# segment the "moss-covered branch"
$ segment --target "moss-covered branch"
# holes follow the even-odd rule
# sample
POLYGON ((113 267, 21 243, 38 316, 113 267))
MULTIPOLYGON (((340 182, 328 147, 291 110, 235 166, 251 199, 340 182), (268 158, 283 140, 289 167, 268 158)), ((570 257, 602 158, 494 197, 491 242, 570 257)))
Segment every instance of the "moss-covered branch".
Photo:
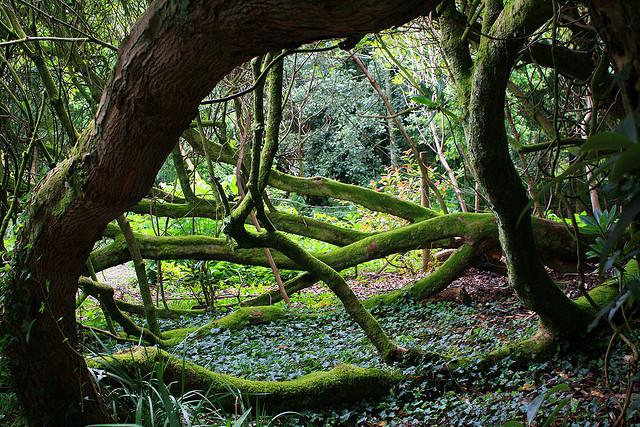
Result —
POLYGON ((141 337, 147 342, 154 344, 163 344, 162 338, 148 329, 139 326, 120 310, 114 298, 114 289, 110 286, 106 284, 94 281, 86 277, 79 278, 79 286, 88 294, 99 300, 102 306, 106 311, 105 315, 107 315, 114 321, 119 324, 127 335, 137 338, 141 337))
MULTIPOLYGON (((496 227, 492 216, 488 214, 457 213, 438 217, 366 237, 348 245, 326 253, 313 255, 320 260, 339 270, 395 253, 422 248, 433 242, 454 237, 467 236, 471 239, 480 240, 487 238, 495 238, 497 234, 496 227)), ((251 248, 232 248, 226 239, 201 236, 150 236, 139 233, 134 233, 144 259, 191 259, 228 261, 242 264, 268 266, 267 260, 259 249, 251 248)), ((125 243, 112 227, 108 230, 115 239, 111 244, 92 252, 92 261, 96 272, 131 260, 125 243)), ((273 256, 279 266, 290 269, 300 269, 299 265, 275 250, 273 256)))
POLYGON ((117 216, 117 222, 123 235, 128 251, 133 262, 138 284, 139 291, 144 305, 145 317, 149 329, 156 335, 160 335, 160 330, 158 325, 156 312, 146 272, 146 266, 141 254, 139 245, 128 221, 124 215, 117 216))
MULTIPOLYGON (((245 265, 256 265, 268 267, 268 263, 261 249, 232 249, 225 239, 202 236, 165 236, 155 237, 134 233, 140 245, 142 256, 146 259, 164 260, 181 259, 214 260, 227 261, 245 265)), ((129 254, 122 238, 118 237, 105 247, 92 251, 91 258, 97 272, 121 264, 130 260, 129 254)), ((274 252, 273 256, 278 265, 283 268, 298 269, 297 264, 280 254, 274 252)))
POLYGON ((434 295, 447 288, 450 284, 464 273, 478 255, 475 247, 469 244, 464 244, 459 248, 434 272, 414 283, 409 290, 409 294, 415 299, 424 299, 434 295))
MULTIPOLYGON (((447 237, 458 236, 465 236, 468 241, 475 242, 477 248, 490 248, 497 245, 497 231, 492 216, 488 214, 461 213, 443 216, 419 223, 406 226, 399 229, 373 235, 328 254, 318 255, 319 258, 326 261, 335 269, 342 270, 372 259, 380 258, 390 254, 427 246, 431 242, 436 242, 439 247, 451 246, 452 241, 447 237)), ((543 259, 551 265, 558 262, 575 265, 575 242, 562 224, 536 218, 533 223, 537 246, 543 253, 543 259)), ((288 294, 294 293, 313 285, 319 280, 306 272, 291 279, 284 284, 288 294)), ((275 290, 269 292, 242 303, 249 306, 273 304, 281 300, 275 290)), ((403 295, 406 290, 399 290, 394 293, 374 297, 364 303, 369 307, 384 301, 389 302, 403 295)), ((433 283, 444 283, 448 281, 436 279, 445 276, 444 271, 424 279, 425 289, 435 289, 433 283), (433 285, 427 286, 427 282, 433 285)), ((474 259, 470 254, 460 266, 474 259)), ((462 274, 457 268, 450 271, 452 273, 462 274)), ((483 249, 475 249, 475 255, 479 255, 483 249)), ((426 298, 426 295, 416 298, 426 298)))
MULTIPOLYGON (((183 316, 191 316, 204 314, 208 311, 205 309, 176 309, 156 308, 156 314, 159 319, 168 319, 177 318, 183 316)), ((144 305, 135 304, 120 300, 115 300, 117 306, 121 311, 140 316, 144 316, 144 305)))
MULTIPOLYGON (((374 233, 365 233, 336 226, 328 223, 304 216, 291 214, 284 212, 275 211, 266 213, 273 225, 281 231, 322 241, 339 246, 344 246, 374 233)), ((199 198, 195 205, 175 203, 164 203, 149 199, 144 199, 128 210, 140 214, 152 214, 157 216, 175 218, 198 217, 214 219, 220 219, 224 217, 224 212, 212 201, 199 198)))
MULTIPOLYGON (((341 183, 337 181, 321 177, 305 178, 297 177, 270 169, 267 183, 271 186, 287 192, 294 192, 301 195, 329 197, 354 203, 374 211, 383 212, 414 222, 433 217, 438 215, 436 212, 415 203, 403 200, 391 195, 354 185, 341 183)), ((208 144, 209 148, 215 151, 215 156, 219 161, 233 165, 236 164, 235 154, 228 147, 206 139, 194 129, 189 129, 182 136, 197 152, 204 154, 203 144, 208 144)))
POLYGON ((89 366, 133 375, 156 372, 158 364, 164 367, 164 381, 168 384, 175 384, 172 392, 195 390, 204 391, 220 397, 222 405, 231 410, 236 402, 235 397, 229 390, 237 391, 252 402, 257 401, 260 408, 270 413, 275 413, 285 410, 296 410, 343 405, 363 399, 383 396, 403 378, 398 372, 373 368, 366 369, 348 365, 340 365, 327 372, 315 372, 293 380, 276 382, 247 380, 229 375, 216 373, 155 348, 135 347, 122 353, 87 360, 89 366))
MULTIPOLYGON (((497 227, 491 214, 458 213, 439 217, 362 238, 351 244, 325 253, 312 255, 339 271, 373 259, 381 258, 393 254, 426 247, 433 241, 443 247, 450 245, 452 237, 464 237, 467 242, 474 242, 475 247, 494 247, 497 242, 497 227)), ((232 250, 225 240, 201 236, 157 237, 135 234, 144 257, 155 259, 212 259, 229 261, 243 264, 269 266, 262 250, 241 248, 232 250)), ((563 225, 544 220, 536 219, 533 223, 537 245, 549 262, 558 260, 575 263, 575 243, 563 225)), ((128 253, 121 238, 116 237, 113 243, 92 253, 92 260, 97 271, 128 261, 128 253)), ((319 280, 313 276, 305 273, 283 284, 289 295, 312 285, 319 280)), ((277 292, 269 292, 243 304, 248 305, 266 305, 281 301, 277 292)), ((300 269, 300 265, 274 250, 273 255, 281 268, 300 269)), ((425 278, 427 282, 434 280, 425 278)))
POLYGON ((463 244, 438 268, 434 272, 415 282, 407 285, 399 289, 386 293, 372 296, 363 303, 368 309, 377 306, 391 304, 405 297, 409 297, 415 300, 423 300, 437 294, 445 289, 456 279, 461 276, 472 263, 478 255, 475 246, 468 244, 463 244))
MULTIPOLYGON (((205 334, 213 328, 226 329, 239 329, 250 324, 258 324, 271 322, 284 316, 284 311, 280 308, 275 306, 259 307, 243 307, 223 317, 213 320, 202 326, 176 329, 163 332, 161 337, 146 329, 138 326, 126 315, 122 311, 127 310, 139 315, 144 315, 144 307, 119 301, 114 299, 114 289, 109 285, 82 276, 79 280, 79 286, 88 294, 99 300, 108 311, 108 315, 123 328, 125 334, 137 338, 141 337, 147 342, 165 347, 176 345, 190 334, 205 334)), ((184 313, 186 311, 157 309, 158 317, 170 318, 184 313)), ((187 314, 196 314, 193 310, 189 310, 187 314)))
POLYGON ((284 191, 293 192, 303 195, 324 196, 355 203, 374 211, 383 212, 414 222, 438 216, 436 212, 412 202, 406 201, 390 195, 354 185, 341 183, 337 181, 322 177, 304 178, 296 177, 272 169, 269 179, 269 184, 284 191))
POLYGON ((190 334, 199 335, 207 334, 212 328, 233 330, 240 329, 251 324, 259 324, 268 323, 284 317, 285 312, 282 308, 275 306, 260 306, 258 307, 242 307, 223 317, 213 320, 202 326, 176 329, 164 332, 163 336, 165 339, 162 344, 166 346, 172 346, 178 344, 190 334))
POLYGON ((343 277, 332 267, 311 254, 281 232, 269 232, 271 233, 250 234, 248 240, 243 244, 254 245, 260 245, 277 249, 298 262, 304 270, 323 281, 340 300, 349 316, 360 326, 365 334, 376 348, 381 358, 385 360, 394 360, 406 350, 396 345, 387 335, 373 316, 364 308, 343 277))

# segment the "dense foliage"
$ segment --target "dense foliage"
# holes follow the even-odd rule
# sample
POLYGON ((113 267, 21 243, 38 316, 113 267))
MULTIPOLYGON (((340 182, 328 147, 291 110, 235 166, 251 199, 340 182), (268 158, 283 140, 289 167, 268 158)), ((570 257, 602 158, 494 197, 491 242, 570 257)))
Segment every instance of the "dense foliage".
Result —
MULTIPOLYGON (((216 19, 228 12, 200 15, 202 5, 164 1, 43 0, 0 3, 0 308, 0 425, 106 422, 151 426, 212 425, 626 425, 640 421, 640 339, 638 328, 640 217, 640 83, 638 13, 621 1, 445 0, 402 12, 415 20, 373 16, 377 28, 395 27, 376 34, 362 34, 353 15, 319 24, 347 38, 317 41, 292 50, 299 40, 317 40, 310 23, 294 23, 288 39, 262 42, 282 49, 269 52, 256 45, 249 50, 263 53, 214 82, 208 75, 247 54, 236 45, 216 59, 186 51, 209 93, 193 105, 181 99, 167 103, 163 95, 187 84, 181 75, 158 81, 151 65, 187 39, 157 48, 158 39, 194 32, 188 41, 207 40, 195 19, 216 19), (296 394, 308 376, 346 363, 363 368, 391 389, 381 399, 357 399, 372 394, 347 382, 356 404, 312 407, 296 394), (165 348, 174 359, 109 364, 104 361, 123 360, 139 346, 165 348), (228 394, 200 386, 215 377, 209 371, 245 378, 246 393, 227 384, 228 394), (292 410, 274 414, 260 389, 273 390, 292 410), (108 141, 102 136, 123 134, 132 142, 108 141), (139 130, 160 130, 154 140, 139 130), (155 141, 175 133, 174 141, 155 141)), ((283 29, 267 19, 256 34, 281 34, 283 29)), ((379 15, 384 2, 356 5, 379 15)))

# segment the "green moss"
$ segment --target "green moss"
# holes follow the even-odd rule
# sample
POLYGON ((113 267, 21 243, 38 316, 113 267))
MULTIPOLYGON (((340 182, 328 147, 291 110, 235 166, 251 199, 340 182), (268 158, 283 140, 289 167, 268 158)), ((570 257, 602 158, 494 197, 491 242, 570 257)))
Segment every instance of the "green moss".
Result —
MULTIPOLYGON (((589 292, 591 299, 601 308, 613 301, 618 297, 620 290, 620 284, 618 278, 613 278, 606 281, 602 284, 589 292)), ((625 267, 623 279, 622 278, 623 285, 632 278, 637 278, 640 274, 638 264, 635 260, 630 260, 625 267)), ((584 296, 575 300, 576 305, 587 315, 592 317, 596 316, 599 310, 594 309, 584 296)))
POLYGON ((370 309, 378 306, 389 305, 395 303, 403 298, 407 295, 407 286, 387 293, 375 295, 369 298, 363 302, 364 308, 370 309))
POLYGON ((447 287, 467 269, 476 256, 476 252, 475 247, 465 244, 458 249, 434 272, 419 280, 410 288, 409 293, 414 299, 424 299, 434 295, 443 290, 447 287))
POLYGON ((258 400, 258 404, 268 412, 277 412, 283 410, 298 410, 332 405, 342 405, 365 398, 378 397, 387 393, 391 387, 402 379, 402 375, 395 371, 376 369, 366 369, 348 365, 340 365, 330 371, 314 372, 294 380, 282 381, 255 381, 213 372, 203 367, 175 357, 157 348, 134 347, 129 351, 105 357, 89 359, 86 363, 92 367, 99 367, 119 373, 125 372, 130 375, 141 373, 155 372, 156 364, 161 363, 165 366, 164 379, 166 384, 177 382, 174 391, 187 390, 204 390, 219 396, 224 407, 233 407, 236 396, 230 395, 229 390, 238 391, 244 398, 249 397, 252 402, 258 400))
MULTIPOLYGON (((158 318, 167 319, 183 316, 193 316, 207 313, 205 309, 172 309, 156 308, 156 313, 158 318)), ((144 315, 144 306, 138 304, 134 304, 119 300, 117 300, 116 303, 119 309, 130 314, 144 315)))
POLYGON ((372 296, 366 300, 363 304, 366 308, 372 308, 377 306, 393 304, 401 299, 409 296, 414 299, 424 299, 434 295, 448 287, 450 283, 463 273, 476 256, 476 252, 473 246, 465 244, 460 248, 441 266, 434 272, 424 278, 402 288, 386 293, 372 296))
POLYGON ((359 263, 386 256, 390 254, 426 247, 428 243, 454 237, 466 236, 470 240, 475 242, 483 237, 490 235, 497 238, 497 233, 492 215, 488 214, 464 213, 455 213, 440 216, 396 229, 383 232, 360 240, 352 244, 335 250, 325 255, 319 255, 318 258, 324 262, 339 270, 355 265, 359 263))
POLYGON ((258 306, 254 307, 243 307, 222 318, 214 320, 203 326, 188 328, 183 328, 167 331, 162 334, 164 339, 162 343, 165 346, 173 346, 178 344, 189 334, 204 334, 215 328, 232 330, 242 328, 250 324, 257 324, 268 323, 284 317, 285 312, 282 308, 275 306, 258 306))
MULTIPOLYGON (((143 258, 160 260, 173 259, 187 259, 216 260, 234 262, 239 264, 269 266, 266 258, 262 249, 243 249, 233 248, 225 239, 194 235, 186 236, 150 236, 140 233, 133 233, 140 246, 140 250, 143 258)), ((105 247, 93 251, 91 256, 96 272, 128 261, 131 257, 125 244, 115 244, 122 241, 118 236, 115 242, 105 247)), ((298 266, 289 259, 274 251, 272 254, 275 262, 281 268, 294 269, 298 266)))
POLYGON ((305 195, 324 196, 352 202, 363 206, 371 210, 388 213, 413 222, 435 217, 437 213, 418 204, 406 201, 393 196, 358 186, 343 183, 322 177, 300 178, 272 170, 269 179, 269 184, 279 189, 305 195))
POLYGON ((224 317, 213 322, 215 328, 238 329, 250 324, 255 324, 268 323, 281 318, 284 316, 284 311, 282 308, 275 306, 265 306, 261 307, 243 307, 224 317))
POLYGON ((556 348, 555 343, 554 336, 545 329, 541 327, 535 335, 529 338, 509 344, 490 352, 473 357, 458 358, 451 361, 447 364, 447 368, 451 370, 464 369, 469 368, 483 370, 495 365, 501 360, 510 357, 516 364, 526 364, 530 362, 538 360, 547 355, 556 348))
POLYGON ((555 341, 553 335, 544 329, 541 328, 534 336, 511 344, 493 351, 484 356, 480 361, 480 366, 489 366, 494 364, 498 361, 507 357, 512 357, 513 359, 522 363, 537 360, 555 349, 555 341))

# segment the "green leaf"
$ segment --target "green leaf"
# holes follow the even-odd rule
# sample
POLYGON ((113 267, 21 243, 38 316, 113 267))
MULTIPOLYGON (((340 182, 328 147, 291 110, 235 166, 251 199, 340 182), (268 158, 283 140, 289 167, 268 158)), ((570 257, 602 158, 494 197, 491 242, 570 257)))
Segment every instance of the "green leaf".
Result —
POLYGON ((242 414, 240 418, 239 418, 234 422, 233 427, 242 427, 244 422, 247 418, 251 412, 251 408, 249 408, 242 414))
POLYGON ((570 397, 566 397, 557 403, 553 410, 549 416, 545 421, 542 426, 543 427, 548 427, 552 425, 555 421, 559 412, 566 406, 570 403, 571 399, 570 397))
POLYGON ((528 404, 526 408, 527 412, 527 425, 531 425, 537 414, 542 404, 547 397, 546 393, 544 394, 540 394, 533 400, 528 404))
POLYGON ((570 386, 565 383, 561 383, 547 390, 546 394, 545 392, 546 397, 548 397, 557 392, 563 392, 570 391, 570 386))
POLYGON ((638 142, 636 121, 634 113, 631 113, 624 118, 617 127, 616 130, 619 133, 626 136, 630 140, 634 142, 638 142))
POLYGON ((616 246, 618 242, 627 228, 640 213, 640 193, 637 193, 632 199, 623 211, 621 216, 611 232, 602 250, 600 257, 600 272, 606 271, 610 268, 615 260, 608 258, 610 253, 616 246))
POLYGON ((630 147, 619 156, 613 165, 613 170, 609 178, 615 182, 619 181, 626 175, 639 168, 640 168, 640 145, 637 144, 630 147))
POLYGON ((436 109, 438 106, 438 104, 427 97, 422 95, 416 95, 409 98, 414 102, 423 105, 424 105, 430 108, 436 109))
POLYGON ((634 144, 626 137, 620 133, 612 132, 599 132, 589 137, 586 143, 581 146, 581 152, 586 153, 600 151, 618 151, 632 147, 634 144))

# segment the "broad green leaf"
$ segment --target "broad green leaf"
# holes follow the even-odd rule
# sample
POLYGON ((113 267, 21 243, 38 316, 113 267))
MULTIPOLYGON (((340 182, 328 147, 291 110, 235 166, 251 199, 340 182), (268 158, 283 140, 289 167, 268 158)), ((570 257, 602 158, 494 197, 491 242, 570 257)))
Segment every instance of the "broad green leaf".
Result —
POLYGON ((618 242, 627 228, 634 220, 639 213, 640 215, 640 193, 637 193, 632 199, 623 211, 621 217, 612 230, 602 250, 599 263, 601 272, 606 271, 611 267, 614 261, 609 256, 612 251, 616 246, 618 242))
POLYGON ((536 398, 529 403, 526 408, 527 412, 527 424, 531 425, 537 414, 542 404, 547 396, 544 394, 539 394, 536 398))
POLYGON ((634 145, 629 139, 620 133, 612 132, 600 132, 589 137, 587 142, 581 146, 581 151, 584 153, 600 151, 617 151, 630 148, 634 145))
POLYGON ((431 108, 437 108, 438 104, 427 97, 422 95, 415 95, 410 98, 412 101, 422 105, 424 105, 431 108))
POLYGON ((630 140, 634 142, 638 142, 636 120, 635 116, 633 113, 626 116, 620 123, 615 130, 619 133, 626 136, 630 140))
POLYGON ((566 406, 570 403, 571 399, 570 397, 566 397, 557 403, 549 416, 545 421, 542 426, 543 427, 548 427, 552 425, 555 421, 559 412, 566 406))
POLYGON ((548 389, 546 393, 545 392, 546 397, 548 397, 557 392, 563 392, 570 391, 570 386, 565 383, 560 383, 549 389, 548 389))
POLYGON ((613 170, 609 178, 615 182, 620 181, 624 176, 640 168, 640 145, 635 144, 619 155, 619 156, 613 165, 613 170))

